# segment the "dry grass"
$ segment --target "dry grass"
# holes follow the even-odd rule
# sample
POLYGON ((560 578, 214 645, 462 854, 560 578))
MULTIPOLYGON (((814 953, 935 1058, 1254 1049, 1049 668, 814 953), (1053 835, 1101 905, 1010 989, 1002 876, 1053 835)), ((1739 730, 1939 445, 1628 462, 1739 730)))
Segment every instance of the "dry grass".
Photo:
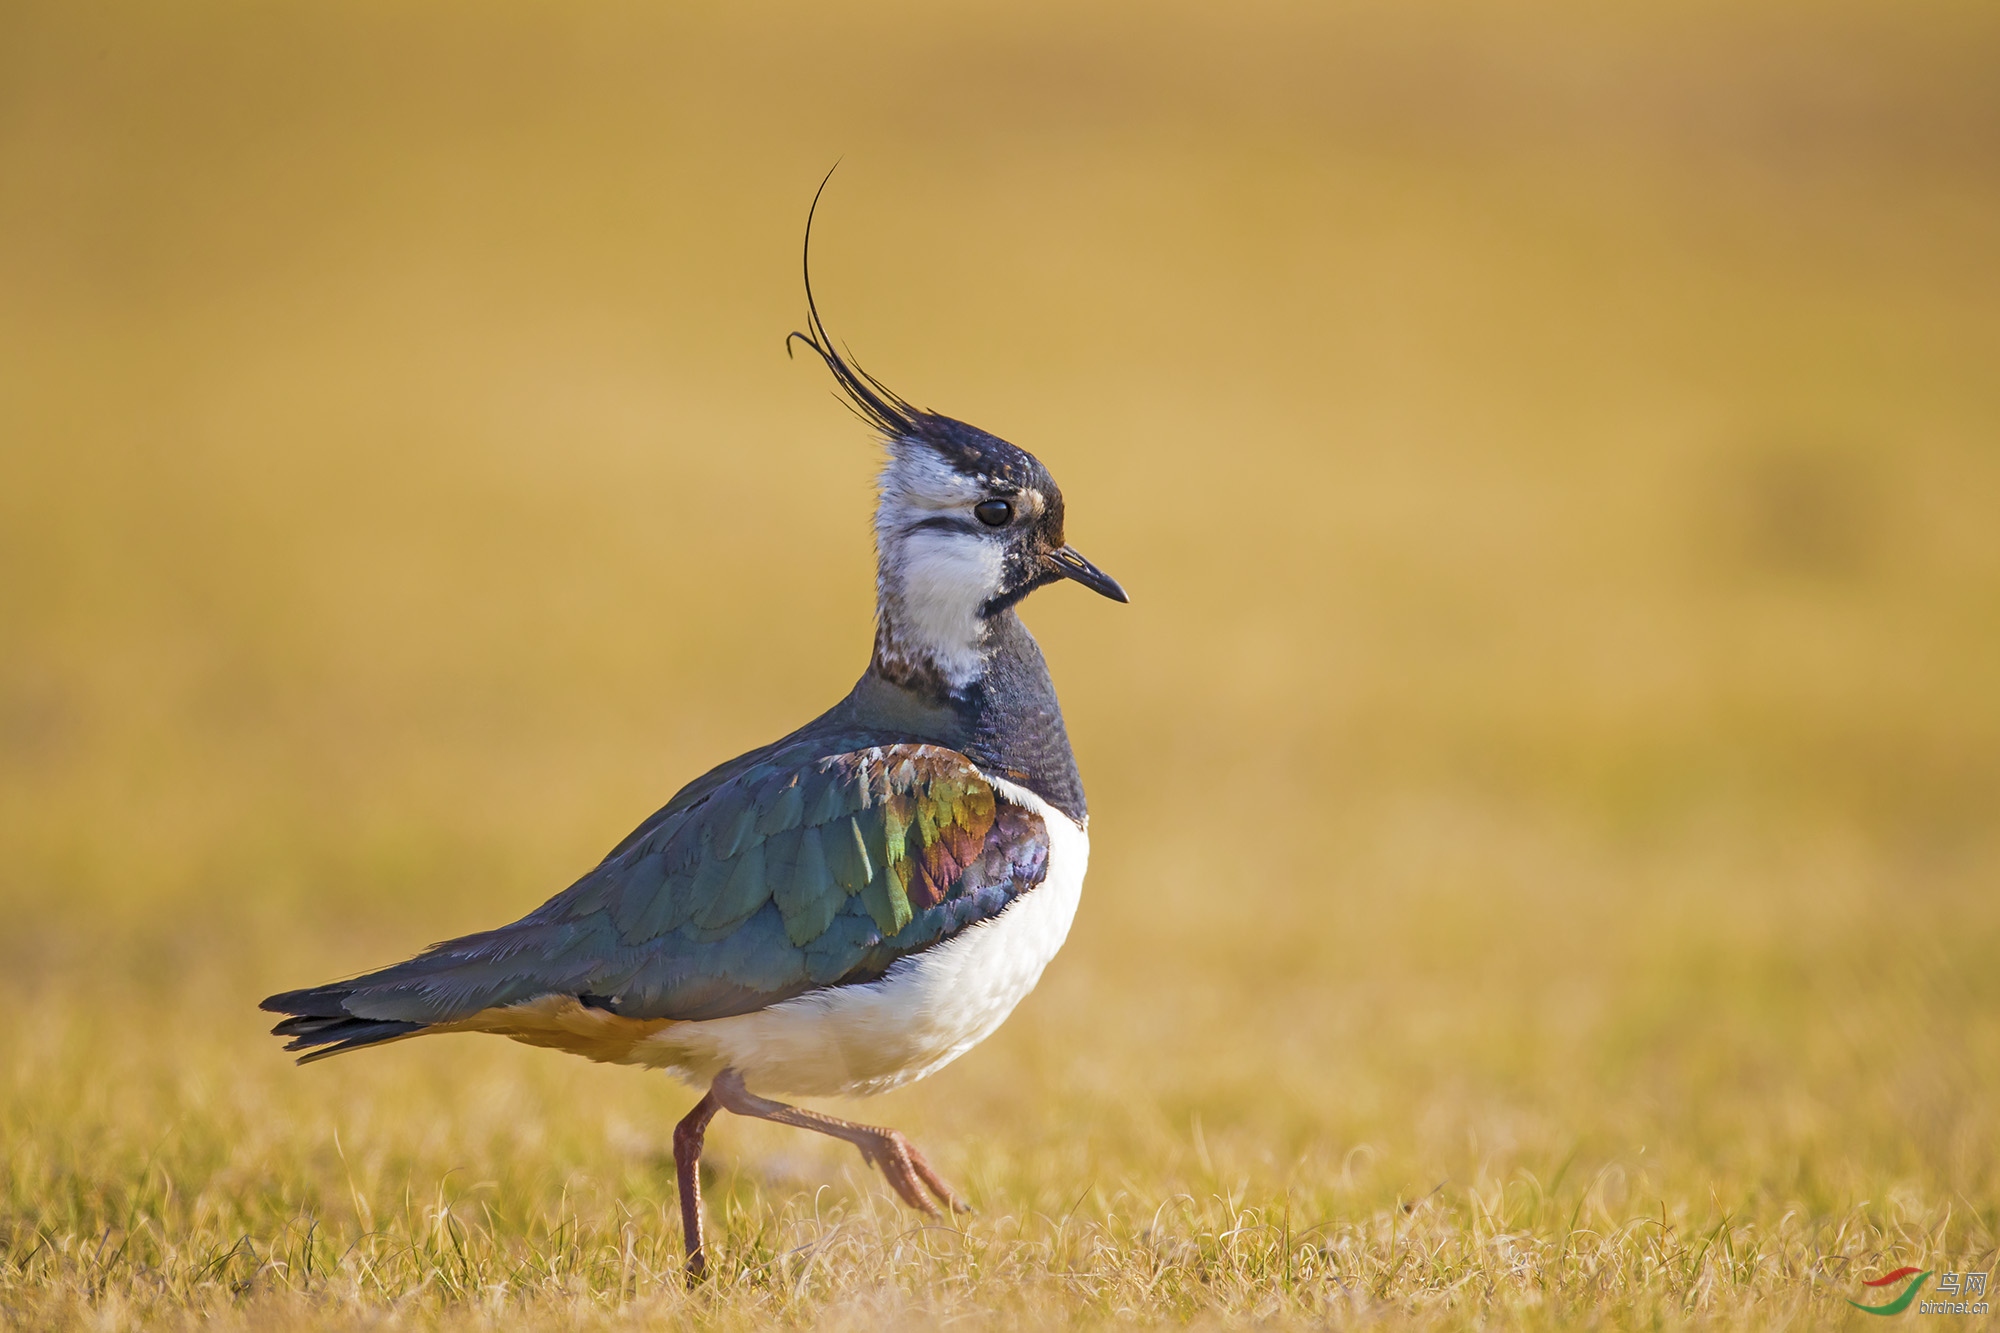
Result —
POLYGON ((0 29, 0 1222, 0 1323, 12 1327, 574 1327, 1119 1322, 1815 1327, 1845 1319, 1860 1276, 1900 1264, 1992 1270, 2000 1225, 2000 376, 2000 29, 1989 4, 1815 4, 1195 9, 593 6, 10 6, 0 29), (867 651, 866 441, 777 341, 797 321, 796 234, 809 186, 843 152, 818 251, 828 318, 892 384, 1036 448, 1066 485, 1076 543, 1135 591, 1130 609, 1055 589, 1029 608, 1062 686, 1093 802, 1094 873, 1070 948, 999 1037, 932 1081, 854 1110, 908 1131, 982 1210, 960 1228, 921 1225, 832 1145, 726 1120, 710 1135, 722 1276, 683 1293, 667 1137, 686 1090, 487 1039, 437 1039, 295 1071, 265 1035, 255 999, 518 914, 567 881, 687 776, 792 724, 844 690, 867 651))

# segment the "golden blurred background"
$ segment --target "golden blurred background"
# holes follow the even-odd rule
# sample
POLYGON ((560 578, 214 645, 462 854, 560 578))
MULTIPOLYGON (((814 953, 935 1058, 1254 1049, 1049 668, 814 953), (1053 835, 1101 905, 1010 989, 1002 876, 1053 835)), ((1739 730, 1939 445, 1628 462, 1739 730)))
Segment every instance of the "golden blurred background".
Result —
MULTIPOLYGON (((2000 8, 1974 1, 1534 4, 60 4, 19 0, 0 11, 0 987, 14 1224, 129 1146, 249 1133, 306 1158, 404 1120, 517 1126, 587 1105, 571 1167, 636 1136, 656 1155, 687 1096, 661 1079, 461 1037, 290 1071, 255 1000, 515 917, 570 881, 689 777, 800 722, 845 692, 870 644, 872 442, 781 339, 804 320, 798 249, 811 190, 837 160, 815 234, 816 289, 834 332, 896 390, 1036 451, 1066 488, 1072 541, 1133 591, 1130 608, 1057 587, 1026 607, 1055 671, 1093 805, 1094 873, 1069 947, 1007 1029, 948 1073, 868 1108, 1004 1199, 1007 1161, 1041 1152, 1087 1179, 1346 1179, 1362 1203, 1577 1151, 1700 1213, 1725 1175, 1747 1200, 1954 1199, 1975 1249, 2000 1220, 2000 251, 2000 8)), ((717 1148, 766 1162, 820 1148, 728 1125, 717 1148)))

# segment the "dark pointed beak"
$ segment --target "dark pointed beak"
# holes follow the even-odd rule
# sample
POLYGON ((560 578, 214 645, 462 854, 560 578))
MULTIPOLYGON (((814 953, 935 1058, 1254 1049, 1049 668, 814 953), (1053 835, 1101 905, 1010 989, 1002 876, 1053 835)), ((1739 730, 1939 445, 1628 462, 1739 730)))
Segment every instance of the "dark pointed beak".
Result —
POLYGON ((1062 576, 1075 581, 1112 600, 1122 603, 1129 603, 1130 597, 1118 583, 1066 544, 1050 557, 1055 568, 1062 576))

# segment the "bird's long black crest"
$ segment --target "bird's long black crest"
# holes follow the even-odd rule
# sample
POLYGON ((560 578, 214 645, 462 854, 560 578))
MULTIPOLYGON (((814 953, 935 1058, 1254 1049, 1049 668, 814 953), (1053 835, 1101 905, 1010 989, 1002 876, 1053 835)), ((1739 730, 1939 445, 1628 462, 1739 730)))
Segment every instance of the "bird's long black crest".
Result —
POLYGON ((809 208, 805 234, 803 268, 809 318, 809 331, 795 331, 786 338, 788 356, 794 340, 802 342, 818 355, 834 376, 847 406, 859 416, 891 439, 920 434, 922 420, 931 415, 913 407, 853 361, 851 351, 844 356, 836 348, 817 310, 810 279, 810 244, 812 225, 818 202, 839 163, 823 179, 809 208))
POLYGON ((915 407, 855 363, 850 353, 837 352, 817 308, 810 280, 810 237, 817 204, 833 174, 831 170, 816 191, 808 213, 804 252, 804 273, 809 319, 809 331, 794 331, 786 340, 788 355, 794 340, 804 343, 823 361, 836 379, 843 404, 890 441, 917 441, 927 446, 958 471, 1004 487, 1035 487, 1052 496, 1058 492, 1042 465, 1022 449, 998 437, 948 416, 915 407))

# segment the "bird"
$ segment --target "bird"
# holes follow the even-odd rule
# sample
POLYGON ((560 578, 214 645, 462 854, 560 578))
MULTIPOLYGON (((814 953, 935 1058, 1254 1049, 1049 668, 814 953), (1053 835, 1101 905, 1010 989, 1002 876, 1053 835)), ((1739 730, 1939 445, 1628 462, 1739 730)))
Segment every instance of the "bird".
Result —
POLYGON ((926 1078, 990 1035, 1034 987, 1070 932, 1089 860, 1088 805, 1049 669, 1016 607, 1033 591, 1067 580, 1124 604, 1124 588, 1067 543, 1064 497, 1047 468, 1027 450, 955 418, 915 407, 866 371, 828 333, 811 290, 811 234, 819 192, 807 213, 804 267, 807 326, 785 340, 818 356, 843 400, 884 446, 872 526, 877 559, 875 631, 868 665, 846 697, 793 732, 697 776, 575 882, 515 923, 434 944, 409 960, 344 981, 274 994, 261 1002, 300 1063, 429 1034, 483 1032, 608 1063, 663 1069, 703 1093, 672 1133, 688 1282, 710 1272, 697 1171, 710 1122, 722 1111, 825 1134, 854 1145, 904 1203, 933 1217, 971 1209, 898 1130, 852 1122, 774 1098, 868 1096, 926 1078))

